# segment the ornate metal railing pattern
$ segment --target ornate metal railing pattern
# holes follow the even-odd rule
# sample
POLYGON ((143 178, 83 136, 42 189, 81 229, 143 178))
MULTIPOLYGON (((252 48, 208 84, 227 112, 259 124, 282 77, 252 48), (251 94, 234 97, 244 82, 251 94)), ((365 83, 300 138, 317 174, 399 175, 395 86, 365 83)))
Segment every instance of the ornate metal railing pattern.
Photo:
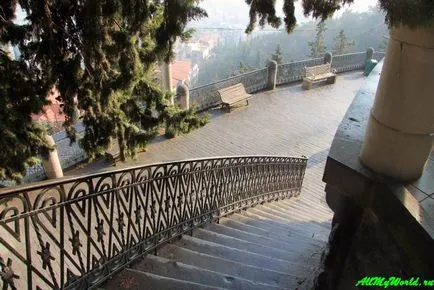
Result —
POLYGON ((305 77, 305 66, 314 66, 319 65, 323 63, 323 58, 315 58, 317 59, 312 59, 295 62, 284 64, 278 66, 277 77, 277 83, 278 85, 301 80, 305 77))
POLYGON ((194 88, 190 90, 190 103, 196 105, 199 110, 204 110, 213 107, 217 105, 221 102, 220 98, 218 94, 218 90, 234 85, 241 82, 245 87, 246 91, 249 93, 253 93, 261 90, 266 88, 267 84, 268 72, 267 68, 264 68, 236 76, 200 87, 194 88))
POLYGON ((366 54, 365 52, 361 52, 359 53, 354 53, 341 55, 333 56, 332 61, 332 68, 336 70, 338 73, 350 71, 355 70, 363 69, 365 65, 366 59, 366 54))
POLYGON ((109 276, 144 254, 154 250, 160 245, 204 223, 238 210, 271 200, 290 197, 299 194, 307 162, 306 158, 251 156, 247 157, 230 157, 193 160, 144 166, 80 177, 48 182, 8 189, 0 191, 0 276, 4 289, 85 289, 96 286, 109 276))

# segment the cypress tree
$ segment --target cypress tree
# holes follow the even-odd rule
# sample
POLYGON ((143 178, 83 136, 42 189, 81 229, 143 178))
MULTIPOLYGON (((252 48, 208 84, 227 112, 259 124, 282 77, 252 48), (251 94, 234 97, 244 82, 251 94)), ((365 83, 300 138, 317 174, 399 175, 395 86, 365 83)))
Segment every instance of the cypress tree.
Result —
POLYGON ((172 48, 176 39, 186 40, 193 32, 185 28, 189 21, 206 16, 206 12, 197 6, 199 0, 172 1, 144 0, 81 0, 55 1, 41 0, 4 0, 0 6, 0 44, 18 46, 21 53, 21 60, 12 60, 4 49, 0 50, 0 128, 1 135, 0 178, 20 179, 26 167, 36 163, 35 156, 49 150, 44 138, 46 134, 44 129, 32 122, 31 114, 38 114, 47 103, 46 98, 48 92, 54 85, 58 88, 66 119, 64 126, 71 140, 75 141, 74 121, 77 107, 82 113, 81 120, 86 127, 82 145, 90 158, 100 155, 115 141, 119 146, 122 160, 135 155, 138 150, 146 146, 158 132, 158 128, 169 122, 175 133, 186 132, 203 124, 203 120, 197 117, 193 110, 183 111, 169 104, 168 95, 162 92, 152 80, 152 67, 158 61, 170 61, 173 56, 172 48), (18 2, 27 15, 27 24, 17 24, 13 22, 18 2))
POLYGON ((324 37, 324 33, 327 28, 326 27, 325 23, 321 21, 317 24, 316 31, 316 35, 314 41, 308 43, 311 49, 310 57, 315 58, 321 57, 325 54, 326 50, 326 47, 324 37))
POLYGON ((283 54, 282 49, 280 44, 279 43, 276 47, 275 53, 272 54, 272 60, 276 61, 278 65, 283 63, 283 54))
POLYGON ((350 41, 346 36, 343 29, 342 28, 339 33, 335 38, 335 43, 332 51, 334 55, 339 55, 343 54, 348 53, 351 47, 354 46, 355 42, 354 41, 350 41))

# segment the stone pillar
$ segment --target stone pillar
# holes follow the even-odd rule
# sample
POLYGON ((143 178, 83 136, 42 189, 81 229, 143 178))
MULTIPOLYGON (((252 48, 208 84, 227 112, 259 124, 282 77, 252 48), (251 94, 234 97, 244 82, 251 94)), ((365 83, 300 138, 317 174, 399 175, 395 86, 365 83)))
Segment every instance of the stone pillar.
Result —
POLYGON ((375 99, 368 122, 367 130, 360 158, 363 163, 374 171, 402 180, 414 180, 421 176, 426 162, 434 143, 434 83, 433 79, 434 73, 434 26, 426 28, 413 29, 401 27, 392 27, 390 34, 390 39, 375 99))
POLYGON ((324 59, 324 64, 330 63, 331 65, 332 63, 333 56, 331 52, 327 52, 326 54, 325 52, 324 59))
POLYGON ((52 179, 59 178, 63 177, 63 172, 59 158, 54 139, 50 135, 46 135, 46 140, 49 145, 54 147, 54 149, 48 152, 48 154, 46 157, 42 158, 43 165, 48 178, 48 179, 52 179))
MULTIPOLYGON (((161 67, 162 75, 162 85, 163 91, 172 93, 172 77, 171 64, 164 61, 161 67)), ((174 98, 172 94, 171 102, 172 106, 174 103, 174 98)))
POLYGON ((371 60, 373 56, 374 52, 374 49, 370 47, 370 48, 367 49, 366 54, 366 61, 371 60))
POLYGON ((188 109, 190 108, 189 99, 189 90, 187 86, 182 82, 177 86, 176 93, 177 97, 179 100, 180 107, 183 109, 188 109))
POLYGON ((271 59, 268 65, 268 82, 267 87, 269 90, 273 90, 276 88, 277 80, 277 75, 278 65, 276 61, 272 60, 271 59))

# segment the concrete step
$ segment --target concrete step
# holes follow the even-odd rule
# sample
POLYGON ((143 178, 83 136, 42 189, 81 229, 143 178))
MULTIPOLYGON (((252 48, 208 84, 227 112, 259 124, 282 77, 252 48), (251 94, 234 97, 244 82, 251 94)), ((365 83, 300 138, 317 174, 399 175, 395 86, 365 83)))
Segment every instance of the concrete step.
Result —
POLYGON ((238 261, 244 264, 253 266, 262 267, 265 269, 284 272, 300 277, 306 277, 313 267, 309 267, 302 264, 290 262, 284 260, 273 258, 258 254, 225 246, 215 243, 188 236, 184 236, 180 241, 176 242, 176 245, 188 249, 214 256, 234 261, 238 261))
POLYGON ((292 219, 296 218, 297 219, 305 221, 303 222, 308 222, 310 227, 327 232, 331 231, 330 230, 331 217, 327 216, 317 216, 311 213, 308 213, 302 210, 295 208, 290 212, 283 211, 276 207, 264 204, 258 207, 253 210, 262 211, 267 214, 273 216, 274 218, 277 217, 281 218, 283 220, 292 219))
POLYGON ((213 271, 228 275, 233 275, 244 279, 278 287, 282 285, 288 289, 294 289, 300 285, 306 279, 303 277, 298 277, 289 273, 266 269, 260 267, 244 264, 240 261, 235 261, 210 255, 177 246, 173 244, 168 244, 158 251, 158 255, 169 259, 213 271))
POLYGON ((297 209, 303 210, 307 213, 315 213, 315 215, 323 216, 328 217, 333 216, 333 212, 330 209, 323 207, 312 205, 311 205, 307 202, 300 199, 299 199, 290 204, 282 202, 270 203, 270 205, 275 206, 281 208, 285 211, 287 211, 291 212, 294 208, 297 209))
POLYGON ((333 211, 326 205, 324 206, 317 203, 316 204, 307 200, 302 197, 301 197, 293 201, 292 203, 288 202, 290 200, 282 200, 282 202, 276 203, 272 203, 280 207, 286 208, 290 210, 290 209, 294 207, 297 208, 302 208, 314 211, 320 214, 330 215, 332 216, 333 215, 333 211))
POLYGON ((259 254, 262 255, 284 260, 291 262, 299 262, 303 261, 307 265, 311 264, 314 266, 318 265, 319 261, 319 255, 312 255, 312 251, 304 252, 293 247, 282 249, 284 248, 273 247, 269 245, 265 245, 245 240, 203 229, 197 229, 193 234, 193 236, 204 240, 220 244, 225 246, 259 254))
POLYGON ((134 266, 133 268, 140 271, 179 280, 183 280, 199 284, 230 289, 260 290, 265 289, 279 290, 284 288, 273 285, 258 283, 233 275, 229 275, 204 269, 203 268, 175 261, 162 257, 148 255, 142 262, 134 266))
POLYGON ((120 274, 115 276, 115 278, 104 285, 103 289, 108 290, 118 290, 122 289, 135 290, 141 290, 145 289, 150 290, 171 290, 175 289, 180 290, 221 290, 226 288, 212 286, 181 280, 166 277, 149 273, 147 273, 132 269, 124 269, 120 274))
POLYGON ((312 232, 306 233, 305 229, 300 229, 296 226, 291 227, 291 224, 281 227, 273 226, 266 221, 251 217, 247 216, 245 212, 239 214, 237 213, 231 216, 231 218, 224 218, 220 220, 220 224, 237 229, 248 228, 248 231, 266 237, 270 238, 277 237, 285 239, 296 237, 297 238, 311 238, 313 243, 320 245, 322 245, 327 241, 327 237, 322 238, 319 236, 312 237, 312 232))
POLYGON ((210 224, 206 226, 206 230, 207 229, 214 232, 242 240, 268 247, 276 248, 292 253, 303 253, 307 248, 309 252, 314 250, 321 251, 323 247, 314 242, 309 238, 304 238, 292 239, 288 237, 287 239, 282 239, 275 237, 266 237, 253 233, 249 232, 245 230, 240 230, 236 229, 220 224, 210 224))
POLYGON ((261 208, 265 207, 270 208, 275 208, 275 207, 279 208, 279 211, 282 211, 286 213, 294 214, 298 214, 298 215, 302 214, 301 217, 310 217, 314 218, 315 217, 320 219, 324 219, 324 216, 330 216, 330 214, 323 212, 318 212, 318 210, 312 207, 307 206, 299 204, 298 199, 296 199, 284 204, 283 201, 278 203, 277 202, 273 203, 265 203, 259 207, 256 208, 261 208))
POLYGON ((250 212, 258 214, 263 216, 271 220, 277 220, 284 223, 298 222, 304 224, 305 226, 320 232, 329 232, 330 228, 325 223, 320 223, 315 220, 311 219, 307 216, 302 217, 304 213, 299 213, 295 210, 291 214, 287 214, 266 206, 267 205, 263 205, 256 207, 249 210, 250 212))
POLYGON ((244 215, 253 219, 256 219, 267 224, 271 228, 278 228, 290 230, 295 230, 303 232, 306 235, 312 237, 310 238, 318 237, 322 240, 327 241, 328 239, 328 233, 324 232, 324 228, 319 230, 315 227, 311 227, 309 221, 301 221, 296 219, 292 219, 288 218, 283 220, 283 221, 279 218, 274 217, 269 215, 265 215, 260 211, 256 211, 251 210, 240 213, 244 215))
POLYGON ((280 214, 283 216, 288 217, 286 216, 294 217, 294 215, 298 214, 302 214, 304 213, 305 218, 311 221, 315 221, 315 224, 319 224, 323 226, 321 223, 330 219, 331 219, 331 215, 327 214, 321 214, 307 208, 301 207, 292 206, 291 208, 284 208, 275 204, 271 204, 263 206, 267 208, 267 212, 280 214))

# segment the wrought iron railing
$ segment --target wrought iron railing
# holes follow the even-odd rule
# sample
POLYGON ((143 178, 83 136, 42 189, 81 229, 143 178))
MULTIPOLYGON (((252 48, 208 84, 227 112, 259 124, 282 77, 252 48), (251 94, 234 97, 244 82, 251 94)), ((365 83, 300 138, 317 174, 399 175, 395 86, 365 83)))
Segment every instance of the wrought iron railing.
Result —
POLYGON ((272 200, 298 195, 301 189, 307 158, 249 156, 192 160, 137 167, 80 177, 70 178, 7 189, 0 192, 0 274, 4 289, 85 289, 95 287, 108 277, 143 255, 174 238, 192 230, 199 225, 241 209, 272 200))

